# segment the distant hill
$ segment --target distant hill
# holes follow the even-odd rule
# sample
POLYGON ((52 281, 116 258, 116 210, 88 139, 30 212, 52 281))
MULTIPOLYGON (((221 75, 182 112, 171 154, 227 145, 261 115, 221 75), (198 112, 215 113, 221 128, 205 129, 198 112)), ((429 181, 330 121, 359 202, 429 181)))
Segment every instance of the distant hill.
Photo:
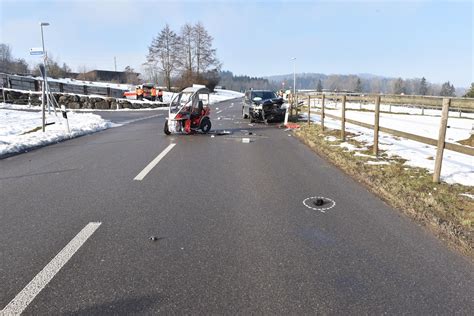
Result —
MULTIPOLYGON (((332 74, 328 75, 320 73, 296 73, 296 89, 316 89, 319 80, 321 80, 324 89, 335 91, 351 91, 367 93, 408 94, 420 94, 421 78, 415 78, 407 79, 388 77, 367 73, 343 75, 339 74, 332 74)), ((293 87, 293 73, 288 74, 268 76, 262 77, 277 89, 282 88, 288 89, 293 87)), ((427 82, 427 95, 439 95, 441 88, 441 84, 427 82)), ((456 96, 461 96, 466 93, 467 88, 461 87, 456 87, 456 96)))
MULTIPOLYGON (((365 93, 405 94, 407 95, 416 94, 420 94, 421 89, 421 78, 415 78, 407 79, 388 77, 367 73, 343 75, 339 74, 332 74, 328 75, 320 73, 296 73, 296 89, 316 90, 318 85, 318 81, 321 80, 323 89, 333 91, 351 91, 365 93)), ((248 89, 269 89, 276 90, 293 88, 293 73, 278 75, 259 77, 253 77, 242 75, 237 76, 229 71, 220 71, 220 84, 228 89, 239 91, 244 91, 248 89)), ((439 95, 441 90, 441 84, 426 82, 426 95, 439 95)), ((467 89, 458 87, 455 92, 457 97, 465 94, 467 89)))

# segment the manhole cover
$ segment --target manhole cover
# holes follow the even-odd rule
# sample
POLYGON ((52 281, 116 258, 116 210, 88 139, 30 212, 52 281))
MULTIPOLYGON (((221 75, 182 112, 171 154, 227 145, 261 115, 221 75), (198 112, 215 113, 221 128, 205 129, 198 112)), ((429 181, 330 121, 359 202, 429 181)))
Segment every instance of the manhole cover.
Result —
POLYGON ((324 213, 328 210, 332 208, 336 205, 335 201, 329 198, 320 196, 316 196, 314 197, 310 197, 303 200, 303 203, 307 208, 324 213))

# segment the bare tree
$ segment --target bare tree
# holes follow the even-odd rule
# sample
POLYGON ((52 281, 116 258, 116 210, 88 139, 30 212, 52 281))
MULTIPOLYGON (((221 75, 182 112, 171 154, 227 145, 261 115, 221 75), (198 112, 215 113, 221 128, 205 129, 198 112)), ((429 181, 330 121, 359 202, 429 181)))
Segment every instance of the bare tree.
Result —
POLYGON ((23 59, 18 59, 11 63, 10 67, 9 72, 17 74, 28 74, 29 72, 29 67, 27 62, 23 59))
POLYGON ((179 63, 184 72, 193 73, 195 58, 193 51, 194 51, 194 43, 193 39, 194 33, 194 29, 192 25, 186 23, 181 29, 180 35, 180 39, 179 50, 181 52, 179 60, 179 63))
POLYGON ((203 72, 206 72, 210 67, 214 67, 216 69, 220 69, 220 64, 216 57, 216 50, 212 48, 212 44, 213 38, 209 35, 207 31, 204 27, 200 21, 193 28, 193 44, 195 51, 196 73, 198 75, 203 72))
POLYGON ((0 43, 0 72, 9 72, 9 67, 12 60, 11 48, 8 44, 0 43))
POLYGON ((405 89, 403 80, 400 78, 399 78, 392 82, 392 93, 395 94, 405 94, 405 89))
POLYGON ((166 25, 156 38, 154 38, 150 47, 149 48, 149 53, 147 57, 147 63, 153 67, 157 67, 162 72, 165 79, 165 84, 170 91, 171 87, 171 79, 173 72, 177 69, 178 65, 179 38, 175 32, 171 30, 168 24, 166 25))
POLYGON ((334 91, 341 90, 340 83, 340 79, 338 75, 329 75, 325 81, 325 85, 330 91, 334 91))
POLYGON ((124 70, 124 71, 126 74, 126 83, 135 85, 139 83, 138 74, 139 73, 136 73, 134 69, 129 66, 126 66, 124 70))
POLYGON ((12 55, 12 51, 10 46, 8 44, 0 43, 0 72, 20 74, 26 74, 30 71, 28 65, 24 59, 14 59, 12 55))

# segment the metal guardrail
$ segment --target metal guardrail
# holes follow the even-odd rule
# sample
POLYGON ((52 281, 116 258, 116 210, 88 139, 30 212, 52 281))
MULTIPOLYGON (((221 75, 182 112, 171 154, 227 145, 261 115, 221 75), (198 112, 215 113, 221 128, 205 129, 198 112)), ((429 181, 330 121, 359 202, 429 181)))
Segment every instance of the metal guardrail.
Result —
MULTIPOLYGON (((97 95, 118 98, 122 98, 125 90, 108 87, 100 87, 92 85, 71 84, 54 81, 48 81, 51 92, 58 92, 79 94, 88 95, 97 95)), ((42 80, 26 76, 5 74, 6 73, 0 73, 0 87, 12 89, 31 91, 41 91, 42 80)))

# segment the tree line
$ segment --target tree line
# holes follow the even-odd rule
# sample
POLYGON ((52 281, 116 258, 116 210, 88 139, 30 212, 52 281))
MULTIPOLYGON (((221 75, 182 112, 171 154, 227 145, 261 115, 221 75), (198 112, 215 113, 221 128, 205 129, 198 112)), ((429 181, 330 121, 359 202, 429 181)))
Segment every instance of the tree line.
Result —
MULTIPOLYGON (((328 75, 317 73, 306 73, 302 74, 297 74, 297 89, 309 89, 319 91, 347 92, 364 93, 400 94, 409 95, 422 95, 445 96, 456 96, 456 90, 454 86, 450 81, 440 84, 430 83, 425 77, 409 79, 381 77, 367 74, 363 75, 338 75, 334 74, 328 75)), ((292 89, 293 85, 293 74, 267 77, 269 81, 288 89, 292 89)))

